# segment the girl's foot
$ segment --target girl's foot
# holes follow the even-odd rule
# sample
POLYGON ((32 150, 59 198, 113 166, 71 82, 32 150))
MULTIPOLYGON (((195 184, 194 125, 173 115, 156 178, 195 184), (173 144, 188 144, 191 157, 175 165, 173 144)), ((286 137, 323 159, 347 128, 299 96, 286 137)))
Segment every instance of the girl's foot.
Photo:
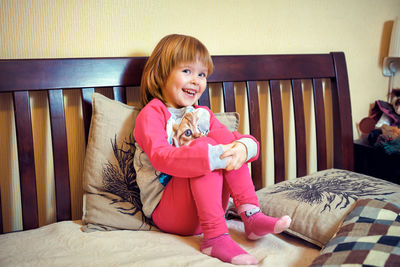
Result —
POLYGON ((203 239, 201 246, 201 252, 205 254, 219 259, 222 261, 238 265, 255 265, 259 263, 256 259, 241 248, 238 244, 234 242, 228 234, 224 234, 215 238, 207 239, 203 239))
POLYGON ((289 227, 291 222, 291 218, 286 215, 280 218, 271 217, 264 215, 261 211, 259 207, 254 206, 253 208, 241 212, 240 215, 244 224, 245 228, 245 232, 248 239, 252 240, 256 240, 262 237, 267 234, 272 233, 276 233, 274 234, 280 233, 285 230, 289 227))

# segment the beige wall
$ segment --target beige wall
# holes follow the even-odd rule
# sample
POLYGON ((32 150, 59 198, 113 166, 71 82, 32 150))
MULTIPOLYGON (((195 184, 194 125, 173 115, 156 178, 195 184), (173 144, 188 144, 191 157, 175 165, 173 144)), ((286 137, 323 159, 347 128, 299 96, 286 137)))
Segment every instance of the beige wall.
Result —
POLYGON ((377 99, 385 99, 389 82, 387 78, 382 76, 381 61, 387 52, 393 18, 400 15, 400 0, 339 0, 335 1, 321 0, 227 0, 217 1, 211 0, 191 1, 110 0, 1 0, 0 15, 1 33, 1 45, 0 58, 86 57, 148 55, 159 39, 169 33, 181 33, 193 35, 202 40, 213 55, 230 54, 319 53, 334 51, 345 51, 347 60, 353 108, 353 119, 355 124, 368 114, 369 105, 377 99))
MULTIPOLYGON (((367 115, 371 104, 378 99, 386 100, 389 80, 383 76, 381 66, 383 58, 387 53, 393 18, 400 15, 400 0, 255 0, 251 1, 237 0, 156 1, 142 0, 0 0, 0 59, 25 58, 96 57, 138 56, 149 55, 158 40, 168 33, 181 33, 195 36, 205 44, 213 55, 236 54, 324 53, 332 51, 344 51, 346 55, 351 94, 355 139, 359 136, 356 124, 367 115)), ((3 213, 9 218, 4 222, 6 230, 20 229, 20 214, 14 214, 20 207, 18 196, 10 196, 8 190, 18 186, 18 176, 14 160, 16 148, 15 142, 5 137, 0 139, 0 149, 11 151, 0 162, 0 181, 2 198, 12 203, 10 207, 3 203, 3 213)), ((74 203, 73 217, 78 220, 81 215, 81 176, 84 146, 82 140, 68 140, 70 152, 72 199, 74 203)), ((37 138, 35 145, 35 160, 43 162, 44 170, 37 170, 37 178, 49 181, 38 185, 39 194, 54 186, 52 179, 50 142, 37 138)), ((49 122, 45 95, 39 93, 31 95, 31 103, 33 110, 34 132, 35 138, 47 134, 41 125, 49 122)), ((82 131, 81 125, 74 118, 80 118, 79 96, 72 92, 65 92, 67 111, 67 132, 82 131)), ((10 133, 16 132, 13 125, 11 97, 0 99, 0 105, 11 114, 0 112, 0 129, 10 128, 10 133)), ((54 221, 54 211, 50 208, 40 208, 40 225, 54 221)), ((54 192, 39 199, 40 205, 54 202, 54 192)), ((295 164, 289 164, 288 179, 293 176, 295 164)), ((395 87, 400 84, 396 76, 395 87)))

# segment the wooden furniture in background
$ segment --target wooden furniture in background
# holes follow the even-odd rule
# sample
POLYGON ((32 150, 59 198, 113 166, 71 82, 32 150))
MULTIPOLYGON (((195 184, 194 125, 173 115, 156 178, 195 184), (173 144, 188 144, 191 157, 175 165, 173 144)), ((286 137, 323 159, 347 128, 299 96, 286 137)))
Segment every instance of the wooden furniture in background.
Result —
POLYGON ((365 137, 354 141, 354 171, 361 173, 386 180, 395 183, 400 184, 400 154, 394 154, 390 155, 386 153, 381 149, 370 145, 365 137))

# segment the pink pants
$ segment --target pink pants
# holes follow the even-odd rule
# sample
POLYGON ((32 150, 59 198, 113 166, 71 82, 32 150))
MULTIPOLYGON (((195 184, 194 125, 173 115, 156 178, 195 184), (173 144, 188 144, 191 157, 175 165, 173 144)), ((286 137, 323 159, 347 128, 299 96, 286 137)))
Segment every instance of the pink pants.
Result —
MULTIPOLYGON (((203 233, 205 238, 212 238, 228 232, 224 216, 230 196, 231 195, 234 201, 235 206, 237 207, 243 204, 253 204, 259 206, 258 201, 247 164, 243 164, 243 166, 237 170, 228 171, 222 170, 216 170, 203 176, 189 178, 173 177, 166 186, 159 204, 153 213, 152 218, 154 223, 161 231, 182 235, 191 235, 203 233)), ((228 144, 235 140, 233 134, 225 131, 218 131, 216 132, 210 132, 207 137, 203 137, 195 140, 192 142, 206 142, 213 145, 218 144, 228 144)))

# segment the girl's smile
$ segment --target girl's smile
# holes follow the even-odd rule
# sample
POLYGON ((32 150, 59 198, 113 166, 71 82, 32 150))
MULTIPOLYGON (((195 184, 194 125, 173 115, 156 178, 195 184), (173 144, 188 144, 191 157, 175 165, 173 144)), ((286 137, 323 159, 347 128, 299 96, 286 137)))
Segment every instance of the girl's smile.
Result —
POLYGON ((166 81, 162 89, 163 94, 167 105, 171 107, 179 108, 189 106, 194 104, 198 100, 205 89, 207 84, 207 73, 208 69, 204 64, 197 60, 196 62, 188 63, 184 63, 180 64, 173 68, 166 81))

